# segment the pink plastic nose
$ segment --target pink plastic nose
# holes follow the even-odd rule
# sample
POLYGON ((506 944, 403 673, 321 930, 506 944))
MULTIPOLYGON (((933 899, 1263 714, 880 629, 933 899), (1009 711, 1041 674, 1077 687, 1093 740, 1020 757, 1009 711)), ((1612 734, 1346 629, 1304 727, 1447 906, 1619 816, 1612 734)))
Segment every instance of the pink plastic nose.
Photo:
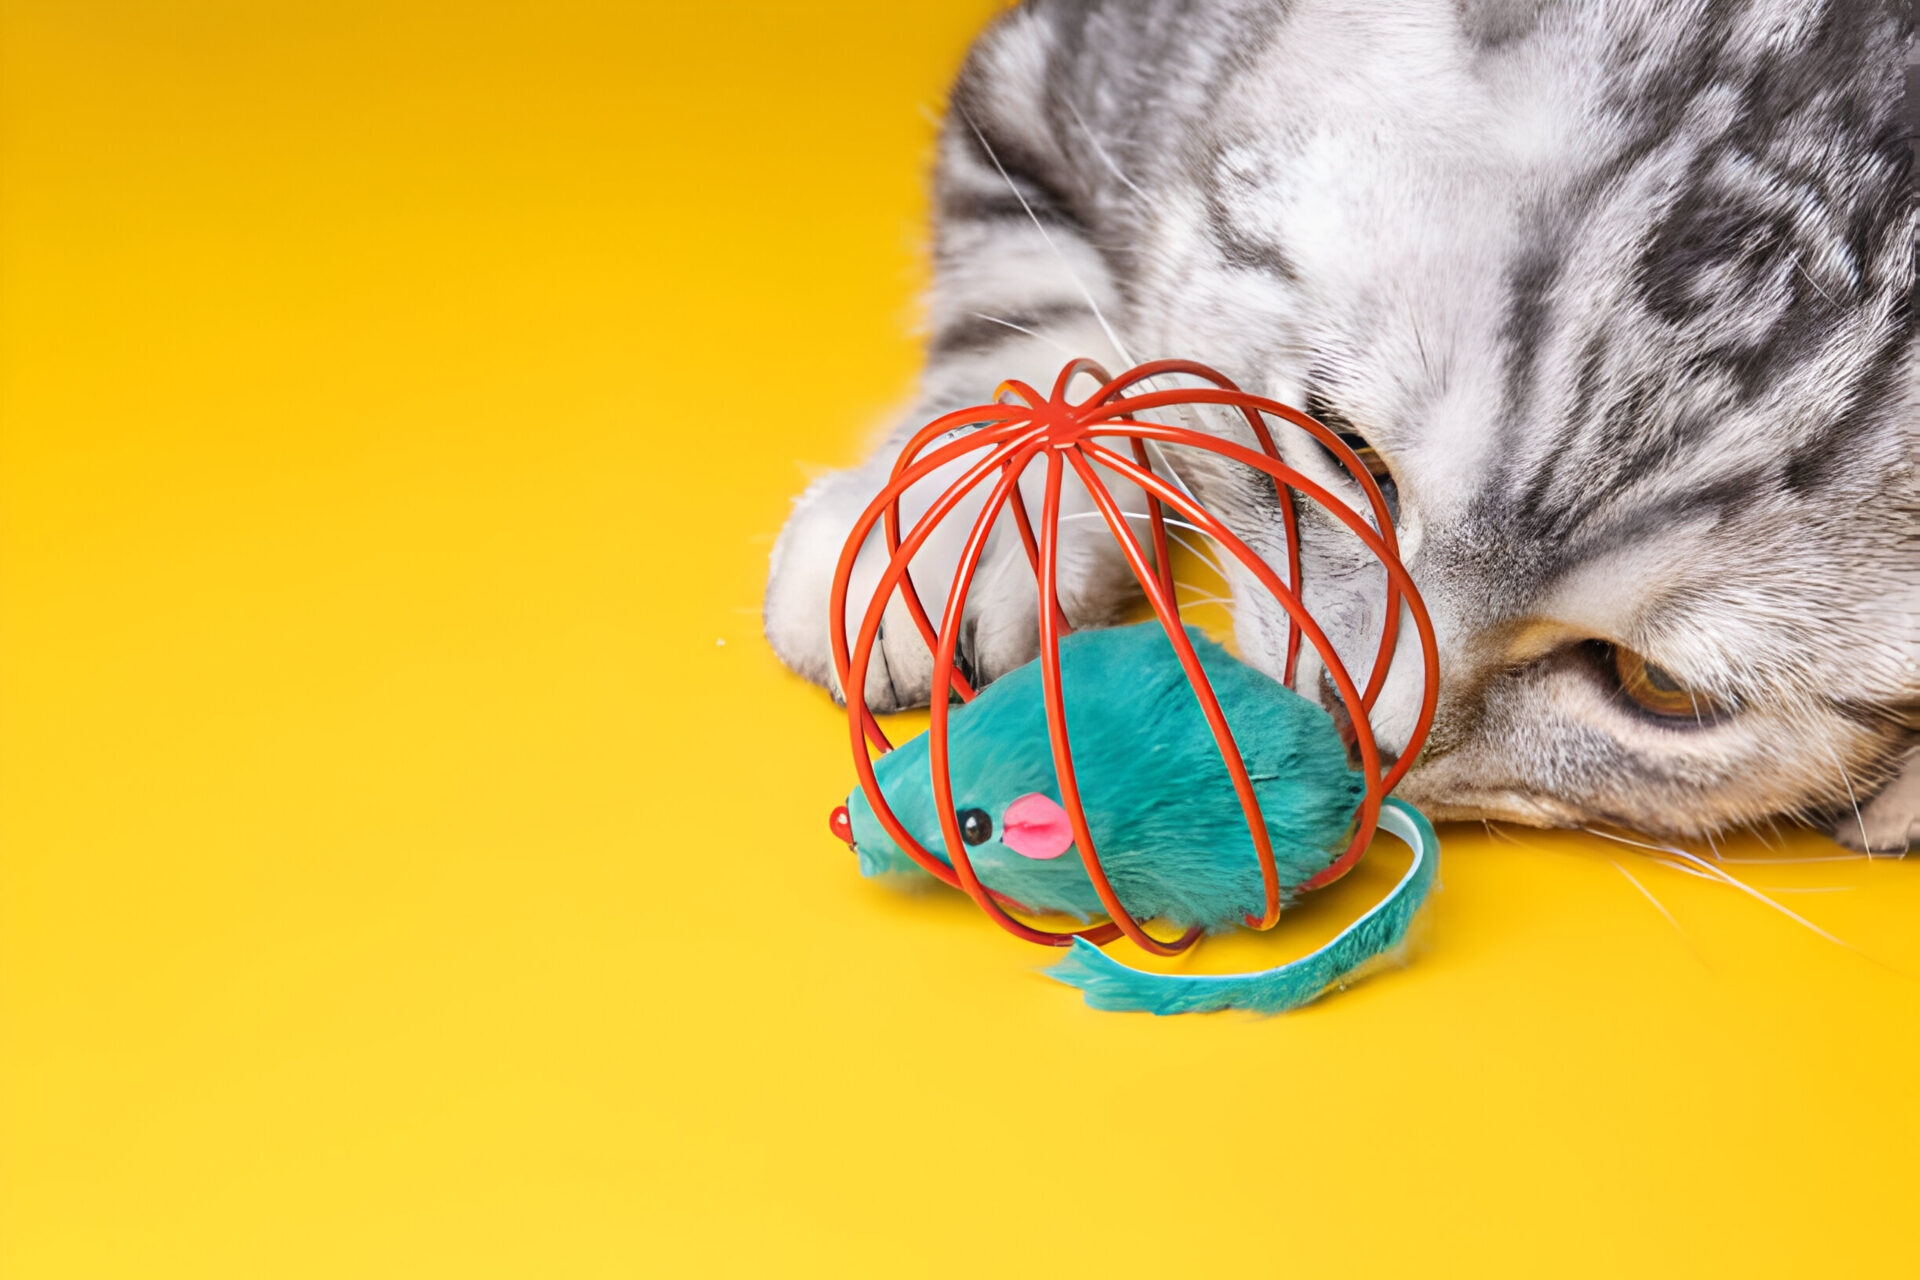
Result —
POLYGON ((1001 842, 1022 856, 1037 860, 1058 858, 1071 847, 1074 839, 1070 819, 1066 811, 1048 796, 1040 793, 1029 793, 1014 800, 1004 812, 1001 824, 1001 842))

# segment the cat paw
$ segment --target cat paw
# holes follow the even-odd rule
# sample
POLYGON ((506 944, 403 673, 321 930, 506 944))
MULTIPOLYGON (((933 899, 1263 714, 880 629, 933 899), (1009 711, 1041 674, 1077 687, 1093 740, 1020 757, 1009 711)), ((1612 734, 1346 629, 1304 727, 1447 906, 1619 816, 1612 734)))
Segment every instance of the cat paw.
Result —
MULTIPOLYGON (((768 642, 785 665, 845 703, 831 646, 830 605, 834 576, 849 533, 878 483, 856 471, 827 476, 802 495, 773 550, 762 621, 768 642)), ((974 583, 955 656, 956 670, 976 688, 1030 659, 1037 650, 1036 600, 1030 576, 1006 572, 1004 548, 996 548, 984 561, 974 583)), ((885 611, 865 679, 865 703, 876 714, 927 706, 932 693, 933 655, 898 593, 885 611)), ((914 565, 929 618, 938 623, 942 600, 936 584, 951 580, 969 520, 955 519, 928 543, 914 565)), ((850 650, 885 564, 884 546, 875 534, 857 560, 849 582, 847 631, 850 650)))
MULTIPOLYGON (((773 549, 763 608, 763 630, 777 657, 796 674, 823 687, 844 705, 832 647, 829 611, 834 576, 845 541, 870 495, 849 472, 823 477, 800 496, 773 549)), ((894 627, 883 626, 867 673, 865 701, 871 710, 884 713, 926 704, 931 685, 932 659, 913 631, 911 620, 903 616, 894 627)), ((851 649, 860 620, 860 602, 869 598, 879 574, 877 548, 869 547, 859 560, 848 589, 848 644, 851 649)))

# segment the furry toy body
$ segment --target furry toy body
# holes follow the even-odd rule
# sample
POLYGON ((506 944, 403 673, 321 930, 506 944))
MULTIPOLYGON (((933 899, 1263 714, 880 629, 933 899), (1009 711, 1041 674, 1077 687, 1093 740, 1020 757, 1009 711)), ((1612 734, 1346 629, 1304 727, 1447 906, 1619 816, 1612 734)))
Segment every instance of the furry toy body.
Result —
MULTIPOLYGON (((1174 650, 1157 624, 1074 633, 1061 643, 1062 684, 1076 777, 1099 859, 1123 902, 1135 916, 1216 930, 1233 927, 1264 904, 1258 861, 1228 772, 1174 650)), ((1050 746, 1038 662, 1009 672, 949 717, 949 751, 955 808, 974 869, 987 886, 1031 909, 1088 918, 1102 909, 1066 826, 1050 746)), ((1324 869, 1345 846, 1364 788, 1327 713, 1190 629, 1188 633, 1246 763, 1286 890, 1324 869)), ((1381 813, 1382 829, 1414 848, 1414 862, 1390 894, 1332 941, 1307 956, 1263 972, 1228 975, 1161 974, 1131 969, 1080 938, 1048 974, 1081 990, 1092 1007, 1166 1014, 1238 1008, 1271 1014, 1298 1007, 1399 948, 1436 877, 1437 845, 1431 828, 1418 812, 1390 797, 1381 813)), ((891 809, 922 846, 947 861, 946 846, 934 808, 927 737, 923 734, 879 759, 875 774, 891 809)), ((917 867, 887 834, 861 790, 846 802, 862 873, 917 872, 917 867)))
MULTIPOLYGON (((1262 883, 1257 857, 1234 786, 1173 647, 1156 623, 1071 634, 1061 644, 1062 684, 1076 777, 1098 856, 1121 900, 1135 916, 1218 931, 1262 910, 1262 883)), ((954 800, 975 870, 987 886, 1031 908, 1089 918, 1102 908, 1067 830, 1048 735, 1038 662, 1011 671, 950 715, 949 748, 954 800)), ((1234 735, 1256 792, 1284 887, 1296 886, 1324 868, 1344 849, 1364 788, 1327 713, 1190 628, 1190 638, 1234 735)), ((924 734, 879 759, 875 772, 891 808, 922 846, 945 860, 945 844, 933 803, 927 740, 924 734)), ((884 831, 862 791, 847 800, 854 840, 864 874, 913 869, 913 864, 884 831)))

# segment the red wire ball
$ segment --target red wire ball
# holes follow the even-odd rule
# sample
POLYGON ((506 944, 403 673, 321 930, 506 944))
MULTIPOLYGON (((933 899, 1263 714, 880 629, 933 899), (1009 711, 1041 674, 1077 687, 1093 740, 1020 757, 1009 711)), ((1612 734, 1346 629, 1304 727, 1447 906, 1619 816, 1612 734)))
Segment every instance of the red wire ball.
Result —
MULTIPOLYGON (((1372 840, 1382 802, 1415 760, 1430 728, 1438 694, 1437 646, 1428 612, 1399 556, 1393 523, 1378 485, 1352 449, 1326 426, 1290 406, 1244 392, 1220 373, 1192 361, 1166 360, 1145 363, 1115 378, 1084 358, 1063 367, 1048 397, 1019 381, 1003 383, 994 403, 955 411, 928 423, 903 447, 888 483, 862 513, 847 539, 836 569, 829 611, 835 669, 847 701, 851 746, 862 789, 885 830, 919 867, 965 892, 1005 930, 1033 942, 1065 947, 1077 936, 1099 945, 1123 935, 1150 953, 1172 956, 1197 942, 1197 928, 1171 942, 1155 938, 1124 908, 1105 874, 1079 798, 1061 688, 1059 640, 1070 628, 1058 599, 1056 568, 1062 483, 1069 470, 1083 483, 1178 655, 1228 767, 1260 861, 1265 894, 1264 911, 1246 920, 1255 929, 1270 929, 1279 918, 1282 888, 1264 820, 1233 736, 1179 619, 1165 524, 1167 507, 1207 534, 1245 567, 1290 617, 1283 680, 1292 684, 1303 637, 1320 656, 1352 723, 1365 789, 1352 841, 1328 867, 1296 888, 1317 889, 1351 870, 1372 840), (861 697, 884 610, 897 593, 934 657, 933 686, 970 702, 976 692, 955 664, 960 620, 979 560, 1001 512, 1010 507, 1038 585, 1042 682, 1056 773, 1080 858, 1110 920, 1075 931, 1053 932, 1017 920, 975 874, 955 817, 947 752, 948 697, 933 697, 928 737, 934 796, 950 863, 923 848, 892 812, 877 782, 870 752, 892 749, 861 697), (1368 686, 1362 692, 1302 602, 1298 526, 1291 493, 1317 503, 1364 543, 1387 572, 1385 622, 1368 686), (1147 441, 1206 451, 1266 474, 1274 484, 1286 531, 1287 580, 1187 493, 1159 478, 1146 456, 1147 441), (1383 772, 1369 716, 1391 665, 1402 601, 1413 619, 1424 658, 1423 700, 1413 731, 1393 765, 1383 772), (912 559, 956 506, 997 472, 984 506, 971 527, 937 628, 920 601, 911 573, 912 559), (1282 461, 1267 423, 1273 417, 1309 433, 1335 456, 1364 492, 1373 516, 1371 525, 1328 491, 1282 461), (1195 430, 1139 420, 1137 414, 1180 406, 1229 406, 1243 415, 1260 450, 1195 430), (855 562, 876 525, 882 525, 889 557, 849 648, 846 599, 855 562), (941 492, 903 536, 899 508, 904 493, 943 466, 974 454, 983 455, 941 492), (1151 560, 1095 468, 1132 481, 1145 495, 1152 547, 1151 560), (1037 529, 1018 487, 1024 471, 1037 462, 1045 467, 1044 502, 1037 529), (1186 376, 1212 385, 1132 392, 1155 377, 1186 376), (1103 383, 1087 400, 1068 401, 1067 386, 1083 372, 1103 383), (1102 442, 1127 440, 1129 457, 1102 442), (962 435, 930 449, 935 441, 958 430, 962 435)), ((841 835, 842 809, 832 826, 841 835)))

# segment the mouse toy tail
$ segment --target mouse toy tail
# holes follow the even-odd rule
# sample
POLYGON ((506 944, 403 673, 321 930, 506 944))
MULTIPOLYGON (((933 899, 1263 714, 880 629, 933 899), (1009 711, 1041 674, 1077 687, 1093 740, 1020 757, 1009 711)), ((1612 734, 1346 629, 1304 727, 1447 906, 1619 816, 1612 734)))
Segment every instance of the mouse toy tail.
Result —
POLYGON ((1413 862, 1391 893, 1319 950, 1273 969, 1236 975, 1189 975, 1148 972, 1126 966, 1085 941, 1077 938, 1065 958, 1045 971, 1051 977, 1082 990, 1088 1006, 1103 1010, 1151 1012, 1158 1015, 1240 1008, 1268 1014, 1284 1012, 1309 1003, 1330 988, 1362 976, 1359 971, 1400 947, 1437 877, 1438 842, 1430 822, 1413 807, 1390 796, 1381 809, 1379 828, 1406 842, 1413 851, 1413 862))

